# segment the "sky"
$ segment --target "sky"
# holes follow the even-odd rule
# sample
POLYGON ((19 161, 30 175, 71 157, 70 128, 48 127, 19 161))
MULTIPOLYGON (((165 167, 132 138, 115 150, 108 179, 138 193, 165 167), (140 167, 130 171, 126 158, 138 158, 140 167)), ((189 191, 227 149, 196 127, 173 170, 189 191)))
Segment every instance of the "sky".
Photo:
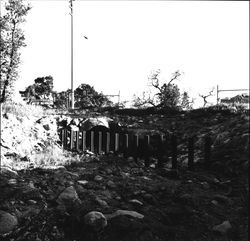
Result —
MULTIPOLYGON (((194 98, 196 105, 202 105, 202 100, 198 94, 206 94, 218 84, 220 89, 230 89, 249 88, 249 1, 87 1, 75 0, 73 4, 74 16, 74 89, 82 83, 90 84, 98 91, 107 94, 116 94, 120 91, 122 101, 131 100, 134 94, 139 95, 150 88, 148 78, 153 70, 161 69, 160 82, 169 81, 173 72, 180 70, 182 74, 176 82, 182 91, 188 91, 189 95, 194 98)), ((29 85, 33 84, 35 78, 50 75, 54 78, 54 90, 61 91, 71 88, 71 71, 70 56, 71 55, 69 1, 65 0, 30 0, 32 8, 28 14, 23 29, 25 34, 27 47, 21 50, 20 78, 17 84, 18 89, 23 90, 29 85)), ((236 95, 236 92, 220 93, 220 97, 236 95)), ((215 104, 215 95, 207 99, 215 104)))

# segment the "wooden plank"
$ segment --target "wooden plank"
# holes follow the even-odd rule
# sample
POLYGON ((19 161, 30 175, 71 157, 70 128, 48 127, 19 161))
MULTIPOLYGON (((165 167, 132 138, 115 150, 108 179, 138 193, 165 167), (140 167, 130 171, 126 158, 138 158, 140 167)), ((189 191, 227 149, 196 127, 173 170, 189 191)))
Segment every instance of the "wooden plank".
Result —
POLYGON ((79 151, 79 131, 76 131, 76 150, 79 151))
POLYGON ((64 147, 64 139, 65 131, 66 130, 62 129, 60 131, 60 135, 61 145, 63 149, 64 147))
POLYGON ((106 153, 109 153, 110 149, 110 134, 108 131, 106 134, 107 141, 106 142, 106 153))
POLYGON ((98 132, 98 154, 101 154, 102 150, 102 132, 98 132))
POLYGON ((91 131, 91 142, 90 151, 94 153, 94 131, 91 131))
POLYGON ((74 132, 72 129, 70 132, 70 150, 73 150, 74 146, 74 132))
POLYGON ((86 131, 82 131, 82 151, 85 151, 86 149, 86 131))
POLYGON ((116 153, 119 149, 119 133, 115 133, 115 151, 116 153))

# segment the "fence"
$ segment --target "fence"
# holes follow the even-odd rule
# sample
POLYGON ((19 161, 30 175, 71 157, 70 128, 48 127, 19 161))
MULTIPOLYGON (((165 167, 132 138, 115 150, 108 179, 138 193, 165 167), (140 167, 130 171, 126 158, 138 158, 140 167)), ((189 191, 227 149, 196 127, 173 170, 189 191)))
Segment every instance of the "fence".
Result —
MULTIPOLYGON (((89 150, 94 153, 101 154, 106 154, 111 152, 116 153, 122 153, 126 156, 133 156, 136 160, 141 157, 145 159, 145 166, 149 167, 149 156, 156 156, 158 160, 157 167, 163 167, 164 163, 162 158, 165 154, 168 158, 171 157, 172 165, 173 170, 177 168, 178 146, 176 135, 166 136, 168 135, 142 135, 127 133, 123 133, 96 131, 76 131, 65 129, 60 129, 59 134, 62 147, 67 150, 76 151, 84 151, 89 150)), ((195 141, 194 136, 187 139, 188 168, 192 169, 194 165, 195 141)), ((210 135, 209 136, 204 137, 204 145, 203 152, 204 162, 209 166, 211 159, 211 146, 212 144, 210 135)))

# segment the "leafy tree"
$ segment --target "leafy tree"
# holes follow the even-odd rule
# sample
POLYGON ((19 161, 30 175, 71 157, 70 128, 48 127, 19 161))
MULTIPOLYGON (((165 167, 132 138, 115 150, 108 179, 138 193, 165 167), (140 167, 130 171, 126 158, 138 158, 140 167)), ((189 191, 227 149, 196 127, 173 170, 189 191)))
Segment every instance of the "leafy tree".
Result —
POLYGON ((74 91, 75 101, 75 107, 81 108, 93 106, 91 107, 100 107, 109 106, 113 104, 106 96, 101 93, 99 93, 91 86, 87 84, 82 84, 74 91))
POLYGON ((35 83, 32 85, 28 86, 25 90, 26 91, 21 92, 23 95, 29 99, 47 99, 51 98, 53 91, 53 77, 51 76, 48 76, 44 77, 39 77, 34 80, 35 83))
POLYGON ((152 106, 162 108, 172 108, 176 109, 191 108, 191 105, 192 101, 190 101, 187 92, 182 93, 181 95, 180 90, 177 84, 173 83, 181 75, 180 71, 177 71, 173 73, 172 77, 169 82, 166 82, 162 84, 161 85, 159 80, 160 70, 155 70, 149 78, 150 84, 149 82, 150 86, 154 89, 156 93, 152 95, 150 91, 149 93, 144 92, 142 93, 142 97, 134 96, 133 101, 133 105, 138 108, 148 106, 152 106))
POLYGON ((1 42, 0 53, 0 66, 1 94, 0 103, 4 102, 7 99, 11 99, 13 92, 14 84, 17 79, 18 75, 18 71, 17 71, 20 61, 20 49, 25 46, 25 39, 24 34, 21 28, 21 24, 25 21, 25 17, 31 8, 29 5, 24 4, 24 0, 9 0, 5 5, 5 15, 2 17, 0 17, 0 23, 1 31, 0 38, 1 42))

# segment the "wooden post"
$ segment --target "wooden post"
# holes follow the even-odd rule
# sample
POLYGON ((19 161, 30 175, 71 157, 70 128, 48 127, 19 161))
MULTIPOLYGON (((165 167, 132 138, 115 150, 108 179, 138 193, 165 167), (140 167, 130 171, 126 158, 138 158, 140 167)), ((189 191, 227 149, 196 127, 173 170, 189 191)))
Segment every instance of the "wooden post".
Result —
POLYGON ((208 165, 209 167, 211 160, 211 138, 210 136, 206 136, 205 138, 204 149, 204 159, 207 167, 208 165))
POLYGON ((91 131, 91 142, 90 151, 94 153, 94 131, 91 131))
POLYGON ((76 131, 76 150, 79 151, 79 131, 76 131))
POLYGON ((171 143, 172 145, 172 169, 176 169, 177 167, 177 139, 175 135, 172 135, 171 143))
POLYGON ((101 154, 102 150, 102 132, 99 132, 98 135, 99 139, 98 140, 98 154, 101 154))
POLYGON ((189 169, 193 169, 194 161, 194 137, 190 137, 189 139, 188 137, 188 167, 189 169))
POLYGON ((82 131, 82 151, 85 151, 86 149, 86 131, 82 131))
POLYGON ((150 140, 150 136, 148 135, 146 135, 144 140, 145 146, 144 145, 145 151, 144 149, 145 157, 145 167, 149 167, 150 166, 149 157, 149 150, 150 140))
POLYGON ((133 156, 135 160, 136 161, 137 161, 138 153, 138 147, 139 141, 139 137, 137 134, 133 136, 133 156))
POLYGON ((61 145, 63 149, 64 147, 64 137, 65 133, 64 129, 61 129, 60 133, 61 145))
POLYGON ((107 132, 107 136, 106 149, 106 153, 109 153, 110 149, 110 134, 111 133, 107 132))
POLYGON ((68 130, 66 129, 64 129, 64 142, 63 140, 64 149, 67 149, 68 147, 68 130))
POLYGON ((123 137, 123 143, 122 150, 124 157, 128 157, 129 145, 129 135, 128 134, 124 134, 123 137))
POLYGON ((119 133, 115 133, 115 150, 113 151, 118 152, 119 150, 119 133))
POLYGON ((74 132, 72 129, 70 132, 70 150, 73 150, 74 146, 74 132))

